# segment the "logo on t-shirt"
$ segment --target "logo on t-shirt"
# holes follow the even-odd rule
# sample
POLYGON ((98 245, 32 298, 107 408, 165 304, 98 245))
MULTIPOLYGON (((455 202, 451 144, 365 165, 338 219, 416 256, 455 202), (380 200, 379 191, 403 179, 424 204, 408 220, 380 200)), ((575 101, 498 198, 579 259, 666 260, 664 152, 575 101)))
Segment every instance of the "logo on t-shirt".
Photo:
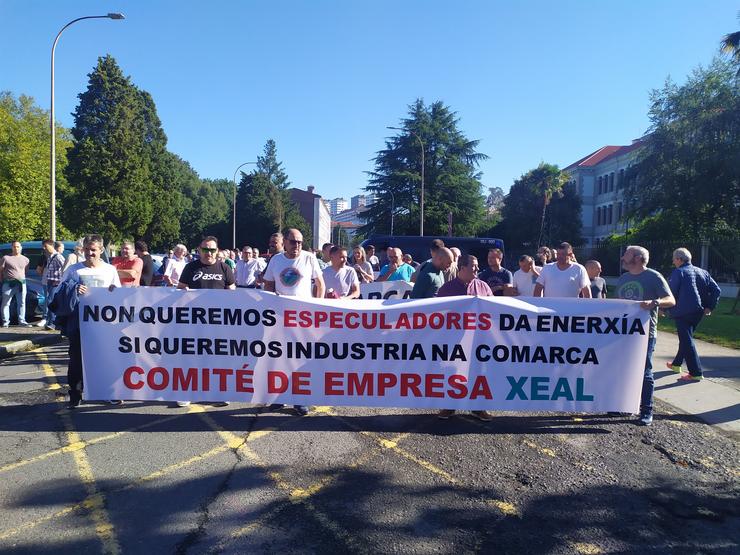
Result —
POLYGON ((630 281, 623 284, 620 288, 618 292, 618 297, 623 299, 630 300, 644 300, 644 289, 641 283, 637 281, 630 281))
POLYGON ((197 281, 201 280, 206 281, 220 281, 224 279, 224 275, 220 274, 205 273, 201 270, 198 271, 193 274, 193 281, 197 281))
POLYGON ((285 287, 289 287, 291 288, 297 285, 303 277, 299 270, 293 266, 289 266, 282 270, 279 276, 281 282, 285 287))

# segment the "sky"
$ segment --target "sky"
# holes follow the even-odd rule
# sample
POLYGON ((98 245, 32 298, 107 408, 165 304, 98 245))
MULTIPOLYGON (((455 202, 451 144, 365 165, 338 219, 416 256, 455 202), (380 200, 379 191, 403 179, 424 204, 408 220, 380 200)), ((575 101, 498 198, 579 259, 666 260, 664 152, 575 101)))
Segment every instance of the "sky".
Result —
POLYGON ((428 103, 441 100, 458 114, 460 128, 490 158, 481 164, 483 186, 509 188, 515 179, 544 160, 564 167, 606 144, 628 144, 648 129, 649 94, 669 77, 680 83, 698 66, 710 63, 724 34, 738 30, 740 5, 734 0, 509 1, 481 0, 350 0, 74 1, 0 0, 0 91, 30 95, 47 110, 50 102, 50 49, 55 35, 67 22, 80 16, 122 12, 127 19, 79 21, 64 32, 56 49, 56 118, 70 128, 78 99, 99 56, 111 54, 136 85, 152 94, 171 150, 189 162, 202 177, 231 179, 240 163, 256 160, 268 138, 276 140, 279 157, 294 187, 313 185, 324 198, 361 194, 374 157, 392 133, 385 127, 399 124, 417 97, 428 103))

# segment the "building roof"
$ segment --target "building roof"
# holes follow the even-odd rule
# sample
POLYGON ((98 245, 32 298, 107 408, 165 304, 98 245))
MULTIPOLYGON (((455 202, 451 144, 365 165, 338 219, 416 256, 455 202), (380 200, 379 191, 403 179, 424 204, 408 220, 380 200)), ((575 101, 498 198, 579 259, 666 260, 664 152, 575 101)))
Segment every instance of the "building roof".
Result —
POLYGON ((602 147, 583 158, 566 167, 565 171, 574 169, 580 167, 593 167, 617 156, 620 156, 639 148, 643 143, 642 139, 637 139, 630 145, 621 146, 617 145, 609 145, 602 147))

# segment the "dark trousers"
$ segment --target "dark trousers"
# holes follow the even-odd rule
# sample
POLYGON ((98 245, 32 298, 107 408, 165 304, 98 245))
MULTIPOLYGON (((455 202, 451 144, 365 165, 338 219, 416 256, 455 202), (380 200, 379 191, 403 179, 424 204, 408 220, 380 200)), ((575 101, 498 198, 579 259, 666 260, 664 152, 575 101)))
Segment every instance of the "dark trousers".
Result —
POLYGON ((654 378, 653 373, 652 358, 656 342, 656 338, 651 336, 648 341, 643 383, 641 396, 640 415, 648 414, 652 414, 653 410, 654 378))
POLYGON ((81 339, 79 331, 69 336, 69 348, 68 352, 69 358, 67 378, 71 400, 80 399, 83 388, 83 373, 82 366, 81 339))
POLYGON ((688 315, 674 318, 676 326, 679 342, 679 348, 672 364, 679 367, 685 360, 689 371, 692 376, 701 376, 703 373, 699 357, 693 337, 694 332, 704 315, 703 311, 699 311, 688 315))

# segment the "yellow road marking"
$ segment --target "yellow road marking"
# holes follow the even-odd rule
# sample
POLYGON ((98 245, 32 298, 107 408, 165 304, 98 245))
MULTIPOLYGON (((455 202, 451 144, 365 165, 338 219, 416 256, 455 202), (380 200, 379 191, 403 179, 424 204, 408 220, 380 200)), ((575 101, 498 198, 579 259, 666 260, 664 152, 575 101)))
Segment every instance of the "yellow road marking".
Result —
POLYGON ((598 545, 587 543, 582 542, 578 542, 573 544, 573 548, 577 553, 585 555, 598 555, 604 552, 602 550, 598 545))
POLYGON ((550 457, 556 457, 555 451, 551 449, 537 445, 536 443, 532 441, 527 439, 523 439, 523 444, 544 454, 550 457))
MULTIPOLYGON (((95 527, 95 532, 102 544, 103 552, 107 554, 118 555, 121 551, 114 528, 106 508, 105 497, 99 490, 96 483, 90 462, 83 446, 78 448, 83 443, 73 424, 71 417, 66 413, 62 413, 60 416, 66 432, 67 443, 71 450, 78 473, 88 497, 82 504, 89 512, 95 527)), ((42 369, 51 382, 50 389, 55 385, 60 388, 55 374, 45 354, 40 352, 37 355, 42 364, 42 369)))

